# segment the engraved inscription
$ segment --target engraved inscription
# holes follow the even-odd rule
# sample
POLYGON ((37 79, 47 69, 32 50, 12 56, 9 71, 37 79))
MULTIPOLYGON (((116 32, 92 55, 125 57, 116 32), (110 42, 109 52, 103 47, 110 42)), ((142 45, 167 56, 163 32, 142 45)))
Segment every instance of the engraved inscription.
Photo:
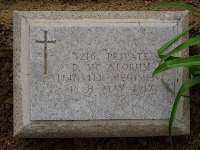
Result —
POLYGON ((174 72, 171 71, 166 74, 160 74, 152 79, 152 73, 159 61, 156 50, 158 48, 172 37, 174 28, 162 26, 158 28, 157 27, 135 26, 111 26, 111 24, 104 25, 98 24, 95 26, 81 26, 83 25, 74 26, 71 24, 68 26, 30 26, 30 33, 31 42, 30 51, 30 59, 31 111, 31 120, 87 120, 110 119, 168 119, 174 95, 167 91, 160 79, 163 79, 169 83, 170 88, 174 88, 174 72), (157 35, 153 44, 149 37, 151 35, 157 35), (41 39, 38 39, 38 34, 45 32, 41 39), (138 40, 138 35, 141 35, 138 40), (43 113, 37 114, 42 111, 43 113), (49 47, 53 44, 53 47, 49 47))
POLYGON ((44 44, 44 74, 47 74, 47 61, 48 63, 47 58, 47 44, 50 43, 56 43, 56 40, 52 41, 48 41, 47 38, 47 32, 49 31, 44 31, 44 41, 36 40, 36 43, 40 43, 44 44))
POLYGON ((110 53, 104 52, 100 55, 96 55, 95 53, 85 52, 87 53, 78 53, 72 52, 72 60, 74 57, 74 62, 69 65, 69 74, 57 74, 56 80, 58 84, 65 84, 69 83, 72 84, 83 83, 91 85, 89 86, 84 86, 80 87, 76 86, 70 86, 69 91, 67 91, 71 93, 76 92, 85 93, 90 92, 88 93, 102 92, 102 94, 123 93, 133 94, 140 93, 149 93, 157 91, 157 88, 152 82, 160 81, 161 75, 154 78, 149 74, 152 69, 152 64, 157 58, 156 53, 110 53), (94 60, 102 57, 102 55, 107 56, 105 59, 105 63, 100 62, 92 63, 89 61, 94 60), (137 84, 137 80, 145 84, 143 85, 137 84), (95 87, 92 85, 97 83, 101 84, 95 87), (112 82, 112 85, 106 84, 112 82), (107 72, 113 72, 110 74, 107 72), (91 90, 84 90, 89 89, 91 90), (71 67, 71 72, 70 70, 71 67))

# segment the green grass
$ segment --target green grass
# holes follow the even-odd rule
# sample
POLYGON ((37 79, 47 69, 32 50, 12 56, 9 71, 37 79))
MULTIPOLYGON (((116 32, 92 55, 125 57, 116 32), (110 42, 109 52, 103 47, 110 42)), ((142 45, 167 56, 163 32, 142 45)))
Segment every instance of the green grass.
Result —
MULTIPOLYGON (((200 55, 197 55, 185 57, 175 57, 176 54, 184 50, 185 50, 191 46, 200 46, 200 36, 195 37, 191 38, 184 42, 179 45, 166 54, 162 54, 164 52, 170 48, 175 42, 181 38, 192 29, 195 25, 194 25, 190 27, 189 27, 165 44, 159 49, 158 48, 157 53, 160 59, 160 63, 159 64, 152 74, 152 76, 154 76, 160 73, 173 68, 184 67, 188 67, 190 70, 190 78, 182 84, 177 93, 171 90, 164 81, 162 81, 166 87, 168 87, 168 90, 174 93, 175 97, 175 98, 171 112, 170 117, 168 129, 170 143, 172 147, 172 140, 171 138, 173 130, 173 125, 175 118, 178 106, 182 96, 191 98, 192 99, 200 99, 200 96, 198 95, 185 96, 184 93, 192 87, 200 83, 200 55)), ((200 14, 200 10, 188 5, 182 4, 172 3, 174 4, 162 4, 146 8, 148 11, 148 9, 164 7, 179 7, 184 8, 197 13, 200 14)))

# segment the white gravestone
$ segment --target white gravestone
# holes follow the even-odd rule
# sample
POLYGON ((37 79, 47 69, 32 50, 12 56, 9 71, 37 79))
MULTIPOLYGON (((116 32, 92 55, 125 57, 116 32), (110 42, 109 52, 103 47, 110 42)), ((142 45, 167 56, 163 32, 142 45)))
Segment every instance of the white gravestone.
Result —
MULTIPOLYGON (((174 95, 164 86, 161 80, 167 81, 170 87, 176 91, 180 85, 187 77, 187 71, 180 69, 175 69, 152 78, 152 73, 159 62, 156 51, 159 47, 168 41, 184 29, 187 24, 187 12, 74 12, 16 12, 14 14, 14 123, 14 135, 21 137, 98 137, 167 135, 167 125, 174 99, 174 95)), ((175 121, 174 134, 189 134, 189 105, 186 99, 183 99, 179 107, 178 114, 175 121)), ((180 56, 187 55, 187 52, 179 54, 180 56)))

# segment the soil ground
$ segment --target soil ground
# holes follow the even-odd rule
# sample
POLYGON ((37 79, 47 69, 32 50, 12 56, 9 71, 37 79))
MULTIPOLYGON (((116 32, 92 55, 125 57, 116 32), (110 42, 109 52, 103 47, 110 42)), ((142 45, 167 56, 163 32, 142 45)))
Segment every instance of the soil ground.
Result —
MULTIPOLYGON (((23 139, 13 138, 13 88, 12 60, 13 52, 12 45, 13 23, 12 24, 13 15, 12 17, 13 10, 23 10, 27 11, 32 10, 41 10, 46 11, 50 10, 73 11, 95 11, 99 10, 104 11, 121 11, 126 10, 130 11, 135 10, 143 10, 145 7, 160 3, 178 2, 188 4, 200 8, 200 0, 0 0, 0 150, 10 150, 14 149, 19 150, 39 150, 45 149, 49 150, 53 149, 60 150, 127 150, 166 150, 170 149, 169 145, 167 141, 167 137, 157 137, 135 138, 101 138, 79 139, 23 139)), ((187 136, 182 136, 174 137, 174 149, 179 150, 200 150, 200 101, 196 100, 191 100, 191 134, 187 136)), ((200 33, 200 16, 191 12, 190 24, 198 23, 197 27, 191 31, 190 36, 194 36, 200 33)), ((193 47, 189 50, 191 55, 200 53, 200 49, 193 47)), ((200 92, 200 86, 197 86, 191 90, 191 93, 196 93, 200 92)), ((165 8, 164 10, 181 10, 176 8, 165 8)))

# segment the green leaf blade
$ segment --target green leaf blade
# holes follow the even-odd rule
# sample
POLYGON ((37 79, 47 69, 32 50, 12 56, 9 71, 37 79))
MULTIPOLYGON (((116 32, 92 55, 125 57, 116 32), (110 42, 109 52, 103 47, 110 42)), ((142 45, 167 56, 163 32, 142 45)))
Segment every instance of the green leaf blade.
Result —
POLYGON ((145 8, 145 10, 153 9, 154 8, 169 7, 177 7, 186 9, 197 13, 200 14, 200 10, 199 10, 196 8, 186 4, 174 3, 170 3, 168 4, 160 4, 153 6, 145 8))
POLYGON ((179 103, 182 95, 191 87, 195 85, 200 83, 200 76, 196 76, 198 77, 195 77, 191 79, 190 79, 183 83, 178 92, 175 99, 172 109, 170 117, 169 126, 169 136, 171 140, 172 132, 173 124, 175 116, 178 106, 179 103))
POLYGON ((165 44, 164 45, 160 47, 161 48, 157 50, 157 55, 158 53, 159 58, 162 58, 163 55, 161 54, 165 51, 177 41, 182 37, 185 35, 187 35, 185 34, 189 32, 187 31, 189 31, 196 25, 192 25, 194 26, 191 26, 187 28, 182 32, 173 38, 165 44))
POLYGON ((193 55, 195 56, 191 56, 184 58, 175 59, 167 61, 159 65, 154 71, 152 75, 155 76, 157 74, 170 69, 178 67, 185 67, 196 66, 200 65, 200 55, 193 55))
POLYGON ((183 50, 184 50, 189 47, 192 46, 199 44, 200 44, 200 36, 197 37, 193 38, 192 38, 186 41, 175 48, 167 54, 162 57, 161 62, 165 61, 165 60, 171 56, 172 56, 177 53, 183 50))

